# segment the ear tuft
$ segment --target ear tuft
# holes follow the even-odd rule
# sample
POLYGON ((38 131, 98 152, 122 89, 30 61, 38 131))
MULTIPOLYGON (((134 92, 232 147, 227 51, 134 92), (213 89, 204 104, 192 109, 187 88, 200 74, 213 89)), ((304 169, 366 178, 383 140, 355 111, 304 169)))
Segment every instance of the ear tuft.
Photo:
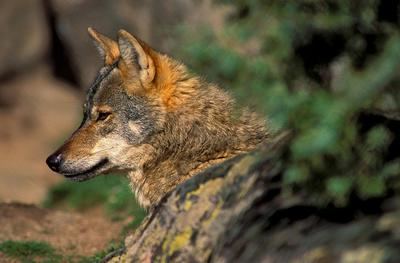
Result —
POLYGON ((121 55, 121 56, 125 61, 127 64, 132 65, 139 66, 139 69, 141 69, 141 66, 138 60, 138 52, 134 45, 132 43, 133 39, 130 39, 130 34, 124 30, 119 30, 118 35, 118 43, 121 55))
POLYGON ((136 70, 139 74, 141 81, 148 83, 154 79, 155 73, 155 69, 153 60, 149 53, 150 48, 142 41, 136 38, 132 35, 126 31, 122 29, 118 31, 118 43, 121 56, 126 65, 128 65, 132 70, 136 70))
POLYGON ((106 36, 101 34, 95 30, 89 26, 88 31, 89 34, 93 40, 96 47, 98 48, 99 52, 103 59, 105 64, 107 65, 111 65, 113 63, 119 58, 120 54, 117 42, 111 39, 106 36))

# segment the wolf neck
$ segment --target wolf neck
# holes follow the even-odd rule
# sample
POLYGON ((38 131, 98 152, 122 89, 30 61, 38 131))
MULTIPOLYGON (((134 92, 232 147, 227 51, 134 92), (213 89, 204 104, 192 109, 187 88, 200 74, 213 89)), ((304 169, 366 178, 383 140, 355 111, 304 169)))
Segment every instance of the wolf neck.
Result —
POLYGON ((173 99, 167 102, 171 104, 167 110, 164 129, 149 143, 155 148, 154 158, 144 166, 142 171, 131 172, 130 176, 139 200, 145 207, 156 203, 167 193, 180 183, 209 167, 241 153, 247 152, 253 149, 267 137, 264 121, 252 113, 244 111, 235 112, 233 99, 225 92, 213 85, 201 82, 197 77, 187 77, 181 65, 177 65, 176 70, 182 71, 174 84, 173 99))

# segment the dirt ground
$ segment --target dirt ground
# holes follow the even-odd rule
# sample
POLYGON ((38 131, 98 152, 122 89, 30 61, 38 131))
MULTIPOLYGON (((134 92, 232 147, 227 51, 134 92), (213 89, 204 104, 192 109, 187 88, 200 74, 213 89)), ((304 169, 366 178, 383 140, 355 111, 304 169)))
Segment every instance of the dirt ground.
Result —
MULTIPOLYGON (((53 77, 49 69, 43 66, 13 80, 3 81, 0 87, 1 98, 0 105, 0 242, 7 240, 45 241, 65 255, 76 255, 89 256, 106 248, 109 243, 120 235, 123 223, 110 222, 101 211, 94 209, 83 214, 38 208, 44 199, 49 188, 56 183, 65 179, 49 170, 45 163, 46 157, 58 147, 62 142, 79 124, 82 109, 80 94, 71 87, 53 77)), ((13 262, 13 260, 0 255, 0 262, 13 262)))
MULTIPOLYGON (((42 241, 51 244, 58 252, 64 255, 71 255, 90 256, 101 250, 105 249, 111 240, 116 240, 120 235, 122 227, 120 222, 116 223, 110 222, 100 216, 97 217, 93 214, 90 216, 67 212, 57 211, 39 208, 33 205, 29 205, 14 203, 9 204, 0 204, 0 223, 1 227, 0 236, 0 240, 16 240, 14 241, 29 240, 42 241)), ((0 254, 0 262, 4 262, 4 254, 2 259, 0 254)))

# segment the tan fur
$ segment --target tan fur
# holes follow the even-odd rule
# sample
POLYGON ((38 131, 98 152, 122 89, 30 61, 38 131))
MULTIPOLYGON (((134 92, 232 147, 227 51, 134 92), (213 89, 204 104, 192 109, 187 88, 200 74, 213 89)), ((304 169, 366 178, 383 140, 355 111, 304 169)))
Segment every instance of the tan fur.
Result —
POLYGON ((101 51, 107 51, 103 54, 105 64, 110 65, 112 64, 119 58, 120 54, 118 46, 116 42, 101 34, 89 27, 88 32, 89 34, 98 46, 101 51))
POLYGON ((152 52, 152 56, 156 70, 156 77, 151 88, 136 92, 154 99, 165 112, 171 117, 169 125, 174 126, 171 134, 161 134, 153 139, 159 151, 153 155, 158 157, 145 164, 143 171, 130 172, 130 178, 136 194, 143 205, 157 203, 163 195, 185 180, 211 166, 222 162, 239 154, 252 150, 267 137, 267 131, 265 127, 265 122, 254 113, 243 111, 241 116, 236 120, 232 115, 234 108, 234 102, 228 94, 212 84, 204 83, 196 76, 190 76, 185 66, 164 55, 152 52), (202 123, 204 132, 217 133, 230 141, 230 145, 226 147, 222 146, 219 150, 217 137, 214 142, 211 134, 204 144, 200 141, 184 141, 194 123, 202 123), (173 141, 177 150, 182 146, 181 152, 174 152, 172 156, 164 156, 162 144, 167 141, 173 141), (207 114, 203 114, 206 107, 210 107, 207 114), (171 119, 176 120, 174 124, 171 119), (214 143, 213 147, 209 146, 214 143))

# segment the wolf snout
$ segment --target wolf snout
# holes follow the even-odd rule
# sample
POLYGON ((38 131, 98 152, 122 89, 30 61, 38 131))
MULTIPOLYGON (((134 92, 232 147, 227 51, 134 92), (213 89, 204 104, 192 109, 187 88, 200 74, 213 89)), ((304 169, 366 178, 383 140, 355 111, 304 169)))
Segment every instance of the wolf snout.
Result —
POLYGON ((46 160, 46 162, 50 169, 54 171, 55 172, 59 172, 60 170, 61 165, 63 161, 63 158, 61 153, 56 152, 56 153, 53 154, 49 156, 46 160))

